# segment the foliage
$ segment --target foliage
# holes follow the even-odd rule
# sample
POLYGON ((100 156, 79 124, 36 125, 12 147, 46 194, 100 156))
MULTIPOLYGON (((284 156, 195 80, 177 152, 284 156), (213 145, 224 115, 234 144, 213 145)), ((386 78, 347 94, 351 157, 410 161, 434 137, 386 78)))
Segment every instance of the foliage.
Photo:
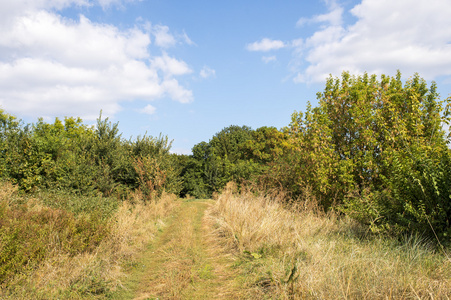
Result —
POLYGON ((318 107, 314 108, 308 107, 305 117, 302 113, 294 113, 289 131, 298 152, 299 184, 311 186, 314 194, 326 209, 334 204, 340 205, 342 211, 351 215, 375 229, 388 229, 398 231, 414 230, 432 234, 432 228, 443 235, 447 234, 451 213, 448 165, 449 167, 450 154, 441 124, 448 121, 448 113, 444 111, 444 101, 440 101, 434 82, 429 88, 426 82, 416 74, 403 85, 400 72, 394 78, 383 75, 379 81, 375 75, 352 76, 345 72, 341 78, 328 78, 324 93, 318 93, 318 107))
MULTIPOLYGON (((180 174, 182 166, 177 155, 170 154, 171 143, 166 136, 152 137, 146 136, 131 140, 123 140, 117 125, 100 116, 96 126, 86 126, 80 118, 55 119, 54 123, 47 123, 41 118, 36 123, 25 125, 14 117, 0 110, 0 179, 17 185, 20 191, 0 199, 0 298, 6 297, 6 290, 14 300, 23 293, 34 296, 22 298, 81 298, 94 294, 104 294, 112 284, 106 261, 119 271, 119 264, 114 256, 132 246, 129 242, 141 234, 141 229, 131 237, 127 237, 125 229, 136 224, 146 223, 146 227, 156 230, 156 219, 170 211, 174 196, 168 203, 166 192, 180 193, 182 184, 180 174), (59 286, 47 296, 33 294, 43 292, 27 281, 35 275, 40 280, 40 270, 52 265, 52 275, 54 263, 61 264, 60 269, 66 267, 68 271, 75 261, 80 261, 80 275, 67 273, 65 278, 53 279, 51 285, 59 286), (128 206, 116 220, 116 211, 120 204, 120 200, 129 200, 134 206, 128 206), (94 259, 101 250, 105 255, 115 254, 110 258, 94 259), (25 285, 34 291, 25 292, 21 287, 25 285), (151 219, 138 221, 138 216, 151 219), (156 200, 151 203, 142 204, 149 199, 156 200), (65 267, 63 261, 71 264, 65 267), (108 242, 112 247, 105 246, 108 242)), ((2 182, 0 191, 7 190, 2 182)), ((52 288, 41 282, 47 290, 52 288)))
POLYGON ((66 118, 62 121, 56 118, 53 124, 47 123, 40 119, 34 124, 24 125, 13 117, 0 110, 0 177, 11 181, 27 192, 37 191, 45 189, 69 191, 81 195, 89 195, 94 196, 99 193, 105 196, 115 195, 124 198, 129 190, 141 189, 145 190, 150 184, 160 196, 163 190, 179 194, 182 185, 180 175, 182 166, 178 165, 177 157, 169 153, 171 145, 167 137, 161 135, 156 138, 147 136, 139 137, 135 140, 124 140, 119 132, 118 123, 114 124, 100 115, 96 127, 84 125, 80 118, 66 118), (156 168, 164 174, 164 183, 160 182, 162 178, 156 177, 156 168))
POLYGON ((247 158, 259 164, 260 171, 257 180, 258 184, 263 188, 267 190, 274 190, 272 189, 284 190, 291 193, 292 197, 298 195, 300 187, 297 182, 298 176, 296 156, 297 152, 293 146, 290 135, 285 131, 280 131, 273 127, 261 127, 252 132, 253 139, 247 141, 242 150, 247 158))
POLYGON ((336 209, 370 226, 373 231, 387 231, 395 233, 414 231, 449 240, 451 216, 450 165, 451 155, 442 125, 449 122, 451 117, 451 98, 441 101, 434 82, 429 86, 417 73, 403 84, 400 71, 395 77, 370 75, 353 76, 345 71, 340 78, 329 77, 323 92, 317 94, 318 104, 315 108, 309 104, 305 112, 294 112, 290 126, 281 130, 271 127, 262 127, 254 130, 249 127, 232 125, 215 134, 209 141, 195 145, 190 156, 170 154, 171 143, 166 136, 153 137, 144 135, 133 140, 124 140, 120 134, 118 125, 100 116, 95 127, 84 125, 80 118, 55 119, 54 123, 47 123, 40 119, 34 124, 25 125, 14 117, 0 110, 0 178, 15 183, 25 192, 51 190, 93 197, 104 196, 125 199, 129 191, 138 191, 147 200, 157 199, 164 191, 180 195, 207 198, 220 191, 231 181, 237 181, 239 188, 243 182, 252 182, 266 189, 282 189, 293 198, 304 198, 311 193, 325 210, 336 209))
POLYGON ((260 173, 260 164, 247 157, 244 148, 247 142, 253 139, 253 130, 245 125, 241 127, 233 125, 225 128, 213 136, 208 143, 202 142, 194 146, 192 150, 193 154, 187 161, 183 171, 184 187, 182 191, 182 195, 188 194, 200 198, 211 197, 212 193, 219 191, 230 181, 240 182, 244 180, 248 180, 256 174, 260 173))
POLYGON ((264 126, 266 127, 261 127, 251 132, 252 138, 245 141, 240 150, 244 152, 245 157, 259 163, 264 164, 270 163, 277 160, 277 159, 285 154, 286 149, 290 147, 288 143, 288 135, 285 133, 278 130, 274 127, 268 127, 264 126))

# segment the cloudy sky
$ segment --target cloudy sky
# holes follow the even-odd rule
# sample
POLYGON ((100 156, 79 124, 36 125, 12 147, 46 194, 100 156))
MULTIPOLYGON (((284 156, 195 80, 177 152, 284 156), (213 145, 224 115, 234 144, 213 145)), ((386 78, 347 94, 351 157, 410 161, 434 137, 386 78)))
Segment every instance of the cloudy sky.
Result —
POLYGON ((443 99, 451 94, 451 0, 326 0, 322 1, 292 0, 277 1, 259 0, 238 1, 160 0, 0 0, 0 107, 28 123, 35 122, 39 116, 52 123, 55 117, 73 116, 82 117, 86 124, 93 124, 101 111, 114 122, 118 122, 124 138, 147 134, 157 136, 161 132, 174 140, 173 152, 189 153, 193 145, 210 139, 212 135, 229 125, 268 126, 283 127, 288 125, 292 111, 305 109, 307 101, 316 102, 316 92, 322 91, 327 74, 340 75, 344 69, 358 75, 363 72, 392 75, 399 69, 407 79, 417 71, 424 79, 437 81, 443 99))

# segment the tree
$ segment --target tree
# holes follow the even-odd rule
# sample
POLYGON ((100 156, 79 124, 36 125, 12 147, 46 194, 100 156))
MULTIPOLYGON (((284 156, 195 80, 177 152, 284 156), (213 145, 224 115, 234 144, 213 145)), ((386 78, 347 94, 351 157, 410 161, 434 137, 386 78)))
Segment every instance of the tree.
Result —
POLYGON ((400 71, 395 77, 381 76, 379 81, 375 75, 352 76, 345 71, 340 78, 329 77, 324 92, 318 94, 318 108, 309 107, 305 115, 295 113, 289 130, 301 155, 299 162, 308 172, 303 172, 299 180, 312 186, 315 194, 327 209, 334 203, 340 205, 341 209, 355 218, 376 228, 389 228, 396 231, 415 230, 423 232, 432 232, 432 228, 443 232, 450 222, 451 212, 449 181, 449 168, 450 154, 441 124, 449 121, 449 114, 444 104, 449 103, 449 98, 441 102, 434 82, 428 87, 426 81, 417 74, 402 84, 400 71))
POLYGON ((221 190, 230 181, 235 181, 239 182, 248 179, 257 172, 257 164, 246 158, 243 149, 244 144, 252 138, 252 129, 246 126, 241 126, 232 125, 215 134, 209 142, 201 142, 193 147, 191 159, 183 172, 185 185, 182 193, 192 195, 196 197, 210 197, 213 193, 221 190))

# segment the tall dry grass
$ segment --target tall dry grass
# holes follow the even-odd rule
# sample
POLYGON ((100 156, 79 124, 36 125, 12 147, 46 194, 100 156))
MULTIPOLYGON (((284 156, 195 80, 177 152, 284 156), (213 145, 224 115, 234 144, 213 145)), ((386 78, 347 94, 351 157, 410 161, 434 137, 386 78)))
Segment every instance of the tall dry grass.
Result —
POLYGON ((348 218, 322 214, 315 208, 315 200, 308 197, 294 206, 285 204, 286 197, 280 194, 266 195, 248 191, 238 193, 234 187, 229 185, 217 200, 209 213, 216 223, 216 234, 223 243, 236 252, 239 258, 236 266, 243 271, 240 279, 248 290, 248 298, 299 299, 449 299, 451 295, 451 262, 444 253, 436 252, 434 247, 418 236, 409 236, 400 241, 392 238, 366 235, 365 229, 348 218))
MULTIPOLYGON (((52 240, 54 242, 48 244, 46 258, 37 265, 25 272, 19 273, 3 284, 0 294, 0 299, 100 299, 107 298, 109 294, 120 288, 125 275, 124 270, 135 263, 139 254, 143 249, 154 237, 157 232, 165 225, 164 220, 178 204, 174 195, 166 194, 156 201, 144 203, 140 200, 141 196, 138 192, 130 195, 129 201, 124 201, 119 207, 116 212, 108 221, 109 230, 107 235, 94 250, 73 255, 61 250, 61 242, 56 234, 52 240)), ((9 185, 4 185, 0 197, 3 202, 10 202, 15 189, 9 185)), ((46 208, 36 200, 28 200, 27 205, 36 210, 46 208)))

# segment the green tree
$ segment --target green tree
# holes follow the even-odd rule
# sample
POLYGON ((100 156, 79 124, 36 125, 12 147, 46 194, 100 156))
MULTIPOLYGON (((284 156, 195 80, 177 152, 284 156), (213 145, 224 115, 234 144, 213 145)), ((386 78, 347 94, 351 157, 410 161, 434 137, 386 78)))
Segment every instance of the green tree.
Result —
POLYGON ((183 193, 192 195, 196 197, 210 197, 213 192, 220 191, 230 181, 235 181, 239 182, 250 179, 256 173, 258 168, 256 163, 251 160, 247 159, 243 150, 244 144, 252 138, 252 129, 246 126, 241 126, 232 125, 215 134, 208 143, 202 142, 194 146, 192 150, 193 154, 190 161, 183 171, 184 177, 184 186, 183 193))
POLYGON ((381 76, 379 81, 375 75, 352 76, 345 71, 340 79, 329 77, 324 92, 318 94, 318 108, 308 108, 306 114, 295 113, 289 131, 299 152, 299 163, 305 171, 301 171, 299 181, 310 186, 326 208, 334 203, 340 205, 343 211, 374 228, 389 228, 397 231, 414 230, 430 233, 433 227, 441 231, 449 224, 451 206, 449 201, 450 189, 444 188, 449 180, 447 169, 450 154, 441 124, 448 121, 449 114, 444 110, 449 99, 441 102, 434 82, 429 86, 417 73, 403 85, 400 72, 395 77, 381 76))
POLYGON ((182 187, 180 174, 182 168, 176 156, 169 153, 171 143, 168 138, 161 135, 157 138, 147 136, 139 137, 135 141, 122 139, 117 123, 113 123, 106 119, 98 118, 96 127, 84 125, 80 118, 65 118, 64 122, 57 118, 53 123, 47 123, 41 118, 34 124, 24 126, 21 122, 0 110, 0 176, 19 185, 22 190, 31 191, 41 188, 63 190, 86 195, 101 193, 107 196, 114 194, 125 196, 128 190, 140 189, 149 194, 146 189, 151 187, 153 195, 159 195, 163 190, 178 194, 182 187))

